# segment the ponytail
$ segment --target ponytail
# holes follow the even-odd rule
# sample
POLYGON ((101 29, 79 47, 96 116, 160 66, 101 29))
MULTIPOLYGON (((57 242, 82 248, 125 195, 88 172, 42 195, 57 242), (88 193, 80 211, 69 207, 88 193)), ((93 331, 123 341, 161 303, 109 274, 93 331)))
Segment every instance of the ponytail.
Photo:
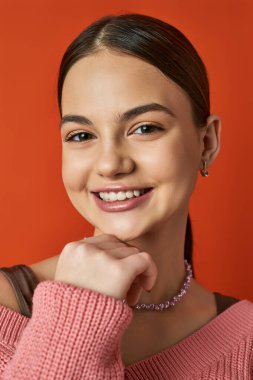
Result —
POLYGON ((184 259, 188 261, 188 262, 192 267, 193 278, 195 278, 194 270, 193 265, 193 257, 192 259, 193 251, 193 239, 191 221, 190 216, 188 213, 187 221, 186 232, 185 236, 184 255, 184 259))

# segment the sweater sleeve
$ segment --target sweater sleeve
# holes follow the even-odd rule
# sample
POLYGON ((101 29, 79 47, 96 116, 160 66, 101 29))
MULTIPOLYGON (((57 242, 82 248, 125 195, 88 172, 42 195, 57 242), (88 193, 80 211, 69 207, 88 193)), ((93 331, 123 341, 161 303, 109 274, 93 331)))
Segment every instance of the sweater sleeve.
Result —
POLYGON ((33 298, 33 313, 22 334, 11 359, 7 364, 1 376, 1 380, 22 380, 27 379, 31 380, 66 379, 124 379, 124 368, 120 353, 120 341, 124 331, 130 323, 132 316, 132 309, 121 301, 106 295, 58 281, 43 281, 36 287, 33 298))

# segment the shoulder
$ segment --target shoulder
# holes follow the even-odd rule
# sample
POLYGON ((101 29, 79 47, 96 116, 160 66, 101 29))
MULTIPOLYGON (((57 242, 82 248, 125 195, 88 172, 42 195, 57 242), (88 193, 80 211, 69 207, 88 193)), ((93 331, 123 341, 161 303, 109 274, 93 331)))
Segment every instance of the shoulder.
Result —
POLYGON ((243 310, 245 310, 245 314, 249 316, 250 318, 251 316, 252 326, 253 328, 253 302, 247 299, 243 299, 245 300, 242 300, 241 305, 242 303, 243 310))
POLYGON ((240 299, 238 303, 237 302, 238 306, 237 309, 238 313, 243 313, 243 315, 250 316, 252 317, 253 315, 253 302, 251 300, 247 299, 240 299))
POLYGON ((247 299, 239 299, 238 302, 234 303, 223 313, 222 314, 226 316, 228 318, 233 317, 234 321, 236 321, 242 325, 243 323, 247 324, 249 328, 253 331, 253 302, 247 299), (228 313, 225 312, 228 310, 228 313))
POLYGON ((235 336, 240 337, 244 339, 247 338, 253 341, 253 303, 247 299, 243 299, 229 307, 227 310, 220 315, 221 318, 216 320, 220 322, 220 327, 224 330, 228 329, 232 334, 232 330, 234 335, 235 336))
MULTIPOLYGON (((0 305, 17 312, 21 314, 21 310, 18 303, 17 296, 12 283, 5 274, 0 269, 0 305)), ((53 280, 59 256, 54 256, 39 262, 27 266, 33 273, 39 282, 49 280, 53 280)), ((12 267, 7 267, 10 268, 12 267)))
MULTIPOLYGON (((56 255, 39 262, 35 263, 31 265, 27 265, 33 272, 39 282, 49 280, 53 280, 54 278, 56 268, 59 256, 60 255, 56 255)), ((15 292, 13 288, 11 283, 2 271, 0 271, 0 305, 1 305, 17 312, 21 312, 16 297, 15 292)))
POLYGON ((15 294, 11 284, 4 274, 0 271, 0 305, 20 313, 20 310, 15 294))

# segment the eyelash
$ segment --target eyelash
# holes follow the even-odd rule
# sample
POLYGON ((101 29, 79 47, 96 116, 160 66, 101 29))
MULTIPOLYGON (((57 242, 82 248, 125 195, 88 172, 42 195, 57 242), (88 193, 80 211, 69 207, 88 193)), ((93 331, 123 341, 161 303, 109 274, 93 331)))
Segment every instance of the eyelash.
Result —
MULTIPOLYGON (((75 142, 80 143, 87 140, 88 139, 81 141, 76 141, 72 138, 82 134, 89 135, 91 135, 92 134, 87 132, 81 131, 76 133, 76 132, 71 133, 64 138, 64 141, 67 142, 75 142)), ((135 130, 137 130, 143 127, 149 127, 153 129, 155 129, 157 130, 149 133, 140 133, 143 134, 148 134, 157 133, 155 132, 160 131, 164 129, 162 128, 152 124, 144 124, 140 126, 135 130)))

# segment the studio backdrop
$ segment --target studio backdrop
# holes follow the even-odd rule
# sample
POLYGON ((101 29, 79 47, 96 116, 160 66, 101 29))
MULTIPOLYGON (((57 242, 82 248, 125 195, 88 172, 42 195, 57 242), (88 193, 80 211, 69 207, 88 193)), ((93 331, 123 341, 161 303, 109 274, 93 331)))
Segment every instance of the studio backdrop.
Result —
POLYGON ((60 61, 67 46, 87 25, 103 15, 131 12, 141 13, 162 19, 178 28, 190 39, 206 65, 210 82, 211 94, 211 112, 219 114, 222 120, 221 149, 216 161, 209 168, 209 177, 205 178, 199 175, 190 206, 194 243, 193 261, 197 279, 210 290, 253 301, 252 269, 253 265, 253 202, 252 198, 253 130, 252 116, 253 102, 252 90, 253 86, 252 74, 253 60, 252 38, 253 34, 253 2, 249 0, 204 0, 128 1, 112 0, 87 2, 83 0, 35 0, 0 0, 0 155, 1 175, 0 198, 1 231, 0 240, 0 266, 11 266, 17 264, 31 264, 60 253, 66 243, 92 234, 93 228, 79 215, 70 202, 64 188, 61 177, 61 142, 59 126, 60 117, 57 107, 57 78, 60 61))

